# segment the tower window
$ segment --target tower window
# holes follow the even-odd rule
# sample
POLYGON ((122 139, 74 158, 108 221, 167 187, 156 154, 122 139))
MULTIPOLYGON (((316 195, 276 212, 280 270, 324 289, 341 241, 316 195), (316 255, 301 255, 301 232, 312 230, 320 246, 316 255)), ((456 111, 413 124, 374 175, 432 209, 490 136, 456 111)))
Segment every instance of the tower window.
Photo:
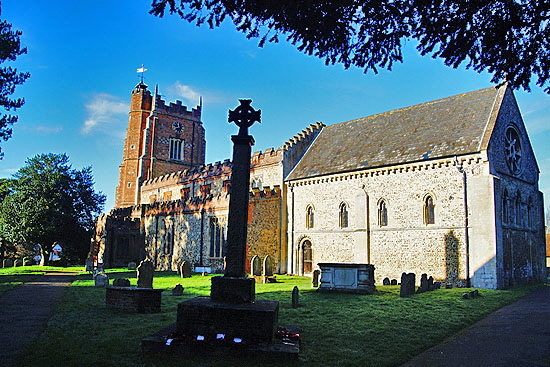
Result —
POLYGON ((169 159, 172 160, 183 160, 183 141, 184 140, 171 138, 170 141, 169 159))

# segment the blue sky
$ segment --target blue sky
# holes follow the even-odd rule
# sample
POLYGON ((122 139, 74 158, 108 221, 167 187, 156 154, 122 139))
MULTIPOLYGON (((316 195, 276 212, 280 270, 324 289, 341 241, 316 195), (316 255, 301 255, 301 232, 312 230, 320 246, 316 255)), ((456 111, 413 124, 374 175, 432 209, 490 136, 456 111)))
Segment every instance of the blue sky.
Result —
MULTIPOLYGON (((312 123, 320 121, 328 125, 490 86, 491 75, 461 68, 451 69, 438 60, 419 56, 412 41, 405 45, 403 64, 395 65, 391 72, 382 70, 377 74, 356 69, 345 70, 341 65, 326 66, 322 60, 299 53, 293 46, 284 42, 257 48, 257 39, 249 40, 228 23, 217 29, 199 28, 174 16, 158 18, 148 14, 150 0, 45 1, 29 0, 4 0, 1 17, 23 32, 22 42, 29 52, 9 64, 32 74, 26 83, 17 89, 15 97, 25 97, 26 103, 17 113, 20 118, 9 141, 0 143, 6 156, 0 163, 0 177, 8 177, 25 164, 26 159, 41 153, 68 153, 74 168, 92 166, 97 189, 107 195, 106 211, 113 205, 132 88, 140 81, 136 69, 145 64, 145 81, 152 91, 157 83, 165 101, 181 100, 189 107, 195 107, 203 97, 203 121, 206 131, 208 163, 231 157, 230 135, 237 133, 237 127, 227 123, 227 110, 237 107, 239 98, 251 98, 253 107, 262 109, 262 123, 249 129, 256 142, 254 151, 277 147, 312 123)), ((550 195, 550 96, 534 85, 531 93, 515 91, 541 171, 540 190, 550 195)))

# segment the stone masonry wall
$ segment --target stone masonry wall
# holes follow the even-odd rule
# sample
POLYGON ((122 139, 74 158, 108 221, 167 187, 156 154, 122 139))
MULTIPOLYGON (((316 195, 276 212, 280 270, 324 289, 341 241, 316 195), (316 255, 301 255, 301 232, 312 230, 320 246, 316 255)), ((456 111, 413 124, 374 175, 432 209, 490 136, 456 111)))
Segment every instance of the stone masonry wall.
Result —
MULTIPOLYGON (((398 279, 402 272, 426 273, 438 280, 446 280, 462 286, 466 279, 465 256, 465 222, 463 178, 453 158, 380 169, 367 170, 351 173, 297 181, 290 183, 292 191, 288 197, 288 213, 294 213, 294 223, 289 225, 290 250, 293 254, 290 258, 289 272, 301 273, 301 244, 308 239, 312 245, 313 266, 321 262, 369 262, 376 267, 375 276, 377 283, 386 277, 398 279), (423 212, 424 201, 427 195, 433 196, 435 207, 435 224, 425 224, 423 212), (349 224, 347 228, 339 228, 339 208, 342 203, 347 204, 349 224), (378 216, 380 200, 387 202, 388 226, 380 226, 378 216), (306 229, 306 209, 310 205, 314 210, 314 227, 306 229)), ((461 158, 470 175, 484 175, 488 170, 487 163, 480 154, 461 158)))

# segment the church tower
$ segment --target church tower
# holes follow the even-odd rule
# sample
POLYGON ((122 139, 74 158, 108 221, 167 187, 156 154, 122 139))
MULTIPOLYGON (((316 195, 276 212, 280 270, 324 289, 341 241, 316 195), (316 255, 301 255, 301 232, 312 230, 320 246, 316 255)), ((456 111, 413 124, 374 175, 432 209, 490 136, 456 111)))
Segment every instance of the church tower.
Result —
POLYGON ((142 182, 163 175, 205 164, 205 132, 201 120, 201 105, 189 111, 180 101, 166 105, 157 91, 152 95, 142 80, 132 92, 128 124, 123 152, 122 162, 119 168, 119 180, 116 192, 115 208, 120 208, 140 204, 140 187, 142 182))

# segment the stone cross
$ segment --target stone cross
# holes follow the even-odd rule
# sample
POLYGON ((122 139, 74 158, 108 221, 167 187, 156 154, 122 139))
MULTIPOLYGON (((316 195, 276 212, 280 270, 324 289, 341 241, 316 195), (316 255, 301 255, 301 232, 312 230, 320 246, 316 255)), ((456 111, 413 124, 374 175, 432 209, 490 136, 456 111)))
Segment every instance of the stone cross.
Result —
POLYGON ((240 105, 234 110, 229 112, 228 122, 235 122, 239 128, 239 134, 231 137, 234 144, 233 153, 233 159, 231 179, 231 193, 230 197, 228 218, 227 241, 226 269, 224 275, 228 277, 245 277, 247 230, 250 175, 250 166, 251 148, 254 143, 254 139, 248 135, 248 129, 255 121, 260 122, 261 110, 254 110, 250 105, 252 100, 240 99, 240 105))

